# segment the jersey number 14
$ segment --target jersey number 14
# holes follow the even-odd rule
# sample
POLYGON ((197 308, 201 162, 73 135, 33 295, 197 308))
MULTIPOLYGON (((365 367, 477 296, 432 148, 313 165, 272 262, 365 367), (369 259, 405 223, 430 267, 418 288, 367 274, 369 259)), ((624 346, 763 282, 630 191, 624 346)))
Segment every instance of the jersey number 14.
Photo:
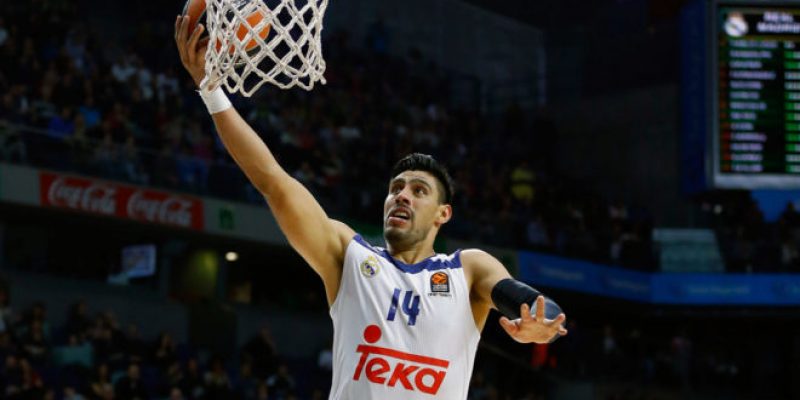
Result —
MULTIPOLYGON (((401 307, 402 312, 408 316, 408 325, 411 326, 415 325, 417 317, 419 313, 419 309, 420 295, 414 295, 413 291, 405 291, 401 307)), ((401 289, 395 289, 392 296, 391 305, 387 317, 387 321, 394 321, 397 313, 398 306, 400 303, 400 299, 401 289)))

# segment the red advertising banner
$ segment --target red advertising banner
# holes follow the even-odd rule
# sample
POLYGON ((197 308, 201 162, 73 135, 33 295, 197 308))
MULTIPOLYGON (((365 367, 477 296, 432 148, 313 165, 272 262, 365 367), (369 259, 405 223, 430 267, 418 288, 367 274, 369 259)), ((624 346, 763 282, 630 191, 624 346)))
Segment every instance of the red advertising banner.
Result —
POLYGON ((204 229, 203 206, 202 201, 193 197, 92 179, 40 172, 40 201, 43 206, 69 209, 139 221, 163 224, 200 230, 204 229))

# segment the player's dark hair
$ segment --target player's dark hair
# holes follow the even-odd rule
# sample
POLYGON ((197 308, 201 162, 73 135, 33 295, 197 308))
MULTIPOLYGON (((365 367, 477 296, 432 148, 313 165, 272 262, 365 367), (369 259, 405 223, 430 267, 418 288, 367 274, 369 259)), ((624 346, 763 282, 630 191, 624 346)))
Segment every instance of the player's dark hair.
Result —
POLYGON ((441 204, 450 204, 454 193, 454 184, 452 178, 444 167, 430 155, 418 153, 412 153, 397 162, 393 168, 391 174, 392 178, 403 172, 412 170, 428 172, 434 176, 438 181, 441 194, 439 198, 441 204))

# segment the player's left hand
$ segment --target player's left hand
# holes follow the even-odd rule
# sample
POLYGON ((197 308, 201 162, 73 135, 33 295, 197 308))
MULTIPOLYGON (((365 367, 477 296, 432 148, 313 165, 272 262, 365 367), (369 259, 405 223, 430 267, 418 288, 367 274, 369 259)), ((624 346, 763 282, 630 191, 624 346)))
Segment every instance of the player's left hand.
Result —
POLYGON ((551 320, 545 318, 545 300, 544 296, 539 296, 536 300, 535 315, 531 315, 530 306, 526 304, 521 304, 520 311, 521 318, 513 320, 511 320, 504 316, 500 318, 500 324, 507 333, 516 341, 522 343, 537 343, 541 344, 548 343, 556 339, 557 337, 566 335, 568 332, 562 325, 566 319, 565 314, 561 313, 556 318, 551 320))

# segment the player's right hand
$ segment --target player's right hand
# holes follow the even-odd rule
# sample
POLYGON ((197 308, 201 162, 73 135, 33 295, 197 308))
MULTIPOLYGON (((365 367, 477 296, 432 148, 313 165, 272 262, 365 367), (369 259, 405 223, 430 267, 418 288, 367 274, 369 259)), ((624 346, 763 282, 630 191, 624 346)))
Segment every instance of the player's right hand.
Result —
POLYGON ((531 314, 531 307, 524 303, 520 307, 520 319, 511 320, 504 316, 501 317, 499 322, 503 329, 516 341, 520 343, 536 343, 541 344, 550 343, 559 337, 568 333, 563 324, 566 320, 565 314, 560 313, 552 320, 546 318, 545 313, 546 302, 545 297, 540 295, 536 300, 535 314, 531 314))
POLYGON ((189 16, 178 16, 175 23, 175 39, 182 64, 189 73, 197 86, 199 86, 205 75, 205 55, 208 44, 208 37, 200 41, 200 38, 205 29, 203 25, 198 23, 191 35, 188 34, 189 28, 189 16))

